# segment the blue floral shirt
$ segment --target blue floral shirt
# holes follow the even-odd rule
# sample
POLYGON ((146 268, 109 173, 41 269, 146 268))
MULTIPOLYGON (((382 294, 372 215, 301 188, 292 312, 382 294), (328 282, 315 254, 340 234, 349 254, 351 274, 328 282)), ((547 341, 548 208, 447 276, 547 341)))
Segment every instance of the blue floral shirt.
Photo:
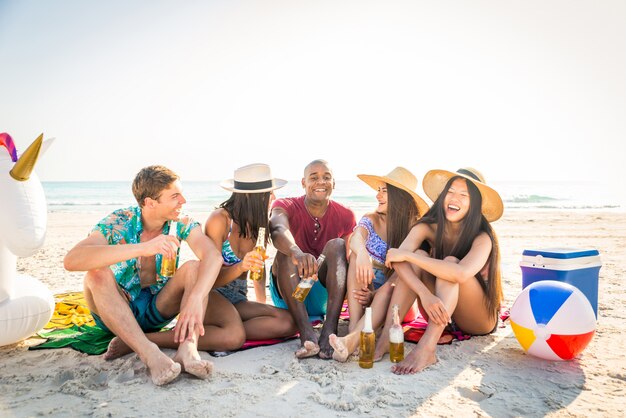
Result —
MULTIPOLYGON (((110 245, 127 244, 137 244, 141 242, 140 238, 143 228, 141 220, 141 208, 137 206, 132 206, 127 208, 116 210, 96 224, 92 231, 98 231, 104 235, 110 245)), ((134 258, 110 266, 117 282, 132 301, 139 295, 141 288, 138 260, 134 258)), ((177 223, 177 238, 181 241, 186 240, 192 229, 201 224, 188 217, 182 216, 177 223)), ((169 279, 160 275, 162 254, 156 254, 156 269, 157 273, 156 282, 149 287, 153 294, 158 293, 169 279)), ((166 222, 163 226, 163 234, 169 234, 170 223, 166 222)), ((178 253, 176 262, 178 266, 178 253)))

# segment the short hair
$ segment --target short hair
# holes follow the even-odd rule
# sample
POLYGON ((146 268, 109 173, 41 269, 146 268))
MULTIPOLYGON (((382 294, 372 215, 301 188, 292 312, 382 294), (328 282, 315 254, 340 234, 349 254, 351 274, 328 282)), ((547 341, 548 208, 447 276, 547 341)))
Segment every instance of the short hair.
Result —
POLYGON ((163 190, 167 189, 171 184, 180 178, 176 173, 166 167, 158 165, 153 165, 141 169, 136 176, 133 182, 132 187, 133 194, 140 207, 144 206, 145 198, 151 198, 157 201, 163 190))
POLYGON ((325 165, 329 170, 332 174, 332 170, 329 164, 326 160, 320 159, 316 159, 307 164, 304 169, 304 177, 308 176, 307 175, 307 171, 313 166, 318 164, 325 165))

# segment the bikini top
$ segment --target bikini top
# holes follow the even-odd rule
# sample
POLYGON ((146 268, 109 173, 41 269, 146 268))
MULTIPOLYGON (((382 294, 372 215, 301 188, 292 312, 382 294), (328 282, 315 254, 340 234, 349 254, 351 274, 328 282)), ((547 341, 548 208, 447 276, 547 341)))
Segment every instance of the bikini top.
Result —
POLYGON ((372 258, 377 262, 384 265, 388 248, 387 244, 375 231, 372 222, 369 218, 364 216, 360 220, 357 226, 361 226, 365 228, 368 232, 368 236, 367 240, 365 244, 366 249, 372 258))
POLYGON ((232 231, 232 220, 231 222, 229 233, 227 239, 223 243, 221 252, 223 260, 223 265, 227 266, 231 266, 238 263, 242 261, 234 252, 230 243, 229 238, 232 231))

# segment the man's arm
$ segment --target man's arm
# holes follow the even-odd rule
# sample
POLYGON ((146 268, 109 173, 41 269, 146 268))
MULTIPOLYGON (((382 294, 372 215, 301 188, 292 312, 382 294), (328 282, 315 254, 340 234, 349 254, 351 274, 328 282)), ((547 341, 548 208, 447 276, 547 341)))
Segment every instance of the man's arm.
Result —
POLYGON ((119 262, 124 261, 143 256, 150 256, 160 253, 170 258, 175 257, 179 242, 176 237, 161 234, 149 241, 136 244, 129 244, 109 245, 107 240, 101 232, 97 231, 93 231, 88 237, 77 244, 67 253, 64 259, 64 266, 67 271, 86 271, 108 267, 119 262))
POLYGON ((314 256, 303 252, 296 243, 290 229, 288 216, 285 210, 276 206, 271 212, 270 223, 270 227, 272 242, 275 248, 280 252, 291 258, 293 263, 298 266, 298 272, 301 277, 310 277, 317 272, 317 264, 314 256))
POLYGON ((192 336, 194 329, 200 335, 204 335, 205 331, 203 325, 209 293, 215 282, 222 264, 221 255, 211 240, 205 235, 200 226, 196 226, 191 231, 186 240, 192 250, 199 260, 198 276, 194 286, 190 293, 185 297, 175 330, 175 341, 182 342, 187 338, 192 336))

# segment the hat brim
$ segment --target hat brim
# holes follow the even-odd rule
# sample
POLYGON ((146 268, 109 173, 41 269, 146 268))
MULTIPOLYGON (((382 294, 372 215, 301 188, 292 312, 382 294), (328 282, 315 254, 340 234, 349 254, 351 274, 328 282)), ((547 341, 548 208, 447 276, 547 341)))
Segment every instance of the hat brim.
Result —
POLYGON ((273 178, 272 181, 273 186, 259 189, 239 189, 234 186, 234 179, 229 179, 225 180, 220 183, 220 187, 226 190, 237 193, 259 193, 272 191, 281 188, 287 184, 287 181, 279 178, 273 178))
POLYGON ((423 181, 423 186, 425 194, 434 202, 440 195, 448 181, 453 177, 460 177, 472 182, 479 190, 482 196, 482 206, 481 211, 485 217, 489 222, 493 222, 499 219, 503 213, 503 202, 499 194, 495 190, 483 183, 469 176, 456 172, 452 172, 444 170, 431 170, 425 174, 423 181))
POLYGON ((429 205, 414 191, 408 188, 404 185, 394 180, 384 176, 370 175, 362 174, 358 174, 357 177, 370 186, 372 189, 377 190, 379 186, 383 183, 389 184, 409 193, 414 199, 417 205, 419 212, 420 217, 424 215, 429 209, 429 205))

